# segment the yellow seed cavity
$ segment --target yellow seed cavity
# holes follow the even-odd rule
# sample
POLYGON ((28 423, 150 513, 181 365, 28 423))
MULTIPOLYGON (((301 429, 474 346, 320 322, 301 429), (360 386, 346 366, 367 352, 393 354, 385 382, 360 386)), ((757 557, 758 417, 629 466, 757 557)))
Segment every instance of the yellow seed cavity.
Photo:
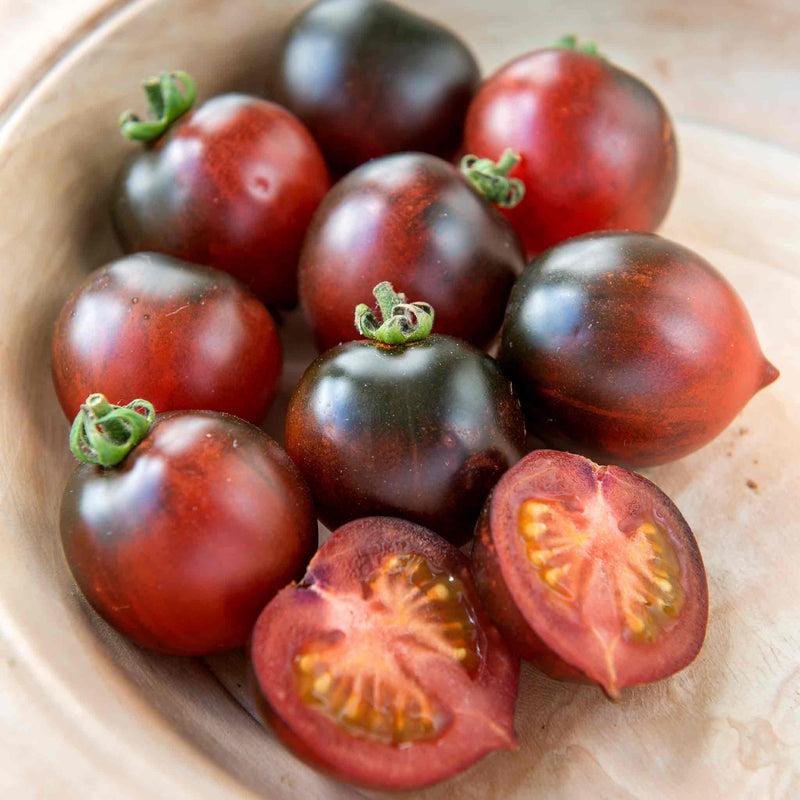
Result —
POLYGON ((542 573, 542 577, 545 583, 552 588, 556 588, 559 584, 560 580, 569 570, 572 564, 566 564, 560 567, 556 567, 546 570, 542 573))
POLYGON ((672 591, 673 587, 671 582, 665 578, 664 578, 655 575, 652 579, 653 583, 665 594, 669 595, 672 591))
POLYGON ((316 659, 313 655, 309 654, 303 654, 298 660, 298 665, 299 669, 303 672, 310 672, 312 669, 316 661, 316 659))
POLYGON ((521 507, 521 516, 525 517, 526 516, 537 520, 544 516, 549 510, 549 506, 545 503, 538 501, 528 500, 523 503, 521 507))
POLYGON ((540 522, 523 522, 521 526, 521 532, 524 539, 531 541, 535 541, 547 531, 547 525, 540 522))
POLYGON ((529 561, 536 567, 543 567, 547 564, 553 553, 552 550, 540 550, 529 546, 527 553, 529 561))
POLYGON ((629 628, 635 634, 639 634, 643 632, 645 628, 645 624, 642 618, 629 612, 626 616, 626 620, 629 628))
POLYGON ((443 601, 447 599, 449 595, 448 589, 442 584, 438 583, 428 590, 427 595, 428 599, 443 601))
POLYGON ((455 648, 454 653, 457 660, 463 661, 468 656, 468 651, 464 648, 455 648))
POLYGON ((332 676, 328 671, 315 678, 313 685, 313 691, 318 695, 324 695, 330 690, 332 682, 332 676))

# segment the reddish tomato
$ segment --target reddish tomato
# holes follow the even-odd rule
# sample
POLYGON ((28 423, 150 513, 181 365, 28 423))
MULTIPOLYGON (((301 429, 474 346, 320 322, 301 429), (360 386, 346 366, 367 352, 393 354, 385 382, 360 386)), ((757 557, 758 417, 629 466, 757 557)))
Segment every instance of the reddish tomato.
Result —
POLYGON ((302 12, 291 24, 280 47, 270 86, 275 98, 296 114, 309 128, 335 172, 344 173, 369 160, 394 152, 419 150, 447 157, 459 146, 465 112, 480 80, 478 64, 465 44, 448 29, 385 0, 321 0, 302 12))
POLYGON ((602 57, 571 49, 543 49, 518 57, 486 80, 470 106, 465 123, 464 152, 498 160, 506 147, 522 155, 522 161, 511 174, 524 182, 526 191, 520 205, 504 211, 531 255, 572 236, 600 229, 654 230, 668 211, 676 182, 677 156, 673 127, 665 109, 651 88, 602 57))
POLYGON ((514 749, 513 710, 518 684, 519 664, 478 606, 466 558, 445 541, 420 526, 390 518, 366 518, 341 527, 317 552, 301 584, 285 588, 261 614, 253 635, 251 654, 261 712, 282 740, 307 761, 345 781, 368 787, 409 790, 437 782, 467 767, 494 748, 514 749))
POLYGON ((281 344, 276 326, 266 308, 236 280, 216 270, 180 262, 163 255, 140 253, 116 261, 92 273, 66 304, 58 317, 53 341, 52 372, 57 395, 68 418, 75 417, 85 397, 97 389, 115 401, 147 396, 159 410, 198 409, 225 411, 257 424, 262 420, 276 392, 281 370, 281 344))
MULTIPOLYGON (((291 113, 272 103, 242 94, 226 94, 207 101, 187 116, 151 131, 153 123, 128 120, 122 125, 126 135, 154 139, 144 150, 131 155, 119 174, 112 206, 114 225, 125 251, 151 250, 225 270, 246 283, 265 304, 289 309, 297 303, 297 263, 305 231, 316 208, 330 185, 323 157, 307 130, 291 113)), ((172 77, 166 74, 159 82, 172 81, 172 91, 176 91, 172 77)))
POLYGON ((111 625, 143 646, 171 654, 202 655, 244 645, 261 610, 279 589, 302 573, 317 544, 317 523, 310 492, 287 455, 261 430, 229 415, 196 411, 159 414, 148 435, 119 466, 106 468, 85 463, 77 467, 66 487, 61 508, 61 535, 65 555, 76 582, 94 609, 111 625))
POLYGON ((519 393, 531 429, 546 442, 562 449, 576 450, 596 459, 632 465, 659 464, 685 456, 717 437, 756 392, 776 379, 779 372, 763 356, 746 308, 731 286, 712 266, 690 250, 653 234, 602 233, 577 237, 546 252, 527 268, 512 291, 504 325, 499 358, 519 393))
POLYGON ((691 530, 675 505, 649 480, 615 466, 601 467, 580 456, 542 449, 526 456, 501 479, 487 502, 478 525, 473 554, 478 591, 487 611, 514 650, 553 677, 591 681, 600 684, 611 697, 617 697, 622 688, 664 678, 687 666, 699 652, 707 627, 708 597, 704 564, 691 530))
POLYGON ((353 310, 382 279, 403 287, 408 298, 424 297, 436 310, 436 332, 463 338, 481 348, 498 332, 513 281, 525 266, 525 255, 517 235, 500 214, 468 187, 454 166, 433 156, 415 153, 391 156, 365 164, 337 184, 320 207, 309 230, 300 261, 300 298, 320 351, 359 337, 353 323, 353 310))

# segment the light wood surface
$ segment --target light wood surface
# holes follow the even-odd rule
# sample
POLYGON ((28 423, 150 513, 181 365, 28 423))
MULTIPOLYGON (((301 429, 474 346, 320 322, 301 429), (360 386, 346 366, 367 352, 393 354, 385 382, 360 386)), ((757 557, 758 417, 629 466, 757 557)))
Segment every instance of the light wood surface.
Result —
MULTIPOLYGON (((57 534, 57 507, 71 458, 65 451, 66 424, 50 387, 48 360, 50 330, 60 305, 82 275, 117 254, 107 217, 109 183, 126 148, 114 129, 121 108, 140 107, 139 78, 177 63, 194 73, 205 96, 227 88, 256 90, 263 79, 272 38, 299 4, 247 0, 147 0, 114 10, 41 78, 0 127, 0 488, 0 797, 350 798, 359 794, 310 771, 279 746, 233 698, 248 706, 241 653, 202 662, 153 656, 123 641, 86 608, 63 565, 57 534)), ((693 456, 647 473, 677 502, 694 529, 705 558, 712 595, 708 640, 696 663, 672 680, 630 691, 614 706, 595 689, 556 683, 525 668, 517 716, 520 753, 493 755, 464 775, 418 795, 427 798, 639 797, 643 798, 800 797, 800 523, 800 418, 797 398, 800 391, 800 155, 702 124, 680 123, 682 173, 677 201, 662 231, 705 255, 731 279, 751 310, 765 352, 783 373, 718 440, 693 456)), ((458 5, 462 29, 488 67, 564 29, 549 6, 433 2, 408 3, 446 21, 458 5), (512 26, 509 8, 522 19, 512 26)), ((283 332, 290 354, 282 396, 270 417, 270 428, 278 428, 286 394, 311 353, 301 320, 294 316, 283 332)), ((673 19, 645 27, 634 13, 630 30, 639 24, 643 54, 659 50, 673 19)), ((567 2, 558 7, 562 19, 572 13, 567 2)), ((693 50, 696 70, 704 59, 693 50)))

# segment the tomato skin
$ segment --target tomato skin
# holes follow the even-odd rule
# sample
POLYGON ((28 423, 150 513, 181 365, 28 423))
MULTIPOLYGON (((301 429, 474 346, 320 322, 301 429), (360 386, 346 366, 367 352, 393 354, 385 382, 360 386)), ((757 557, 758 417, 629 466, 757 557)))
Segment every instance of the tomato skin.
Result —
POLYGON ((591 233, 556 246, 531 263, 514 287, 506 314, 499 358, 520 395, 530 428, 548 444, 602 461, 635 466, 661 464, 684 456, 710 442, 728 425, 756 392, 775 380, 779 373, 762 355, 748 312, 731 286, 710 264, 688 249, 651 233, 591 233))
POLYGON ((147 436, 117 468, 78 465, 65 489, 61 509, 61 533, 64 552, 74 578, 91 605, 107 622, 142 646, 162 652, 181 655, 203 655, 244 645, 261 610, 277 591, 302 572, 317 543, 317 524, 310 492, 286 453, 260 429, 229 415, 188 410, 159 415, 147 436))
POLYGON ((481 199, 465 182, 454 166, 434 156, 416 153, 389 156, 364 165, 340 181, 322 203, 309 229, 300 261, 300 300, 320 351, 359 337, 353 322, 353 309, 371 295, 373 286, 386 279, 412 300, 423 298, 435 308, 435 331, 464 339, 478 347, 486 346, 498 331, 513 283, 526 264, 523 249, 513 229, 494 208, 481 199))
POLYGON ((262 420, 276 393, 282 366, 281 341, 271 314, 245 287, 228 275, 210 268, 193 265, 159 254, 140 253, 117 260, 91 274, 64 306, 55 325, 52 356, 52 372, 55 389, 65 414, 72 420, 89 394, 102 391, 113 402, 145 398, 160 412, 193 408, 228 412, 255 424, 262 420))
POLYGON ((265 608, 256 625, 251 646, 251 685, 260 716, 295 754, 314 767, 342 780, 363 787, 402 790, 416 789, 441 781, 464 769, 494 749, 514 749, 513 716, 519 678, 519 663, 479 606, 467 558, 444 540, 422 527, 403 520, 377 517, 354 520, 336 531, 313 558, 301 584, 287 587, 265 608), (468 678, 461 667, 437 655, 430 647, 418 648, 408 645, 415 632, 409 627, 404 644, 397 648, 404 633, 384 636, 379 623, 372 622, 375 647, 401 653, 404 671, 447 707, 453 719, 439 738, 397 747, 354 736, 301 701, 292 680, 293 660, 309 640, 324 638, 334 630, 347 642, 360 625, 375 618, 368 615, 360 622, 352 621, 350 627, 335 613, 337 599, 362 595, 369 575, 386 557, 408 553, 422 554, 430 564, 458 580, 479 628, 483 656, 477 673, 468 678))
POLYGON ((121 169, 113 192, 112 217, 120 241, 125 251, 156 251, 229 272, 248 286, 265 304, 282 308, 293 308, 297 299, 297 263, 305 231, 330 182, 322 155, 305 127, 290 113, 276 104, 245 95, 229 94, 212 98, 176 122, 154 145, 132 153, 121 169))
MULTIPOLYGON (((514 653, 556 679, 600 684, 613 699, 625 687, 656 681, 678 672, 694 660, 703 644, 708 620, 708 589, 702 557, 692 531, 676 506, 657 486, 644 477, 615 466, 601 467, 580 456, 558 451, 540 450, 531 452, 504 475, 487 500, 478 522, 471 557, 480 601, 514 653), (578 624, 534 589, 536 583, 515 540, 519 538, 515 528, 519 507, 538 482, 533 498, 551 498, 585 511, 598 492, 612 510, 620 539, 643 519, 655 520, 665 528, 665 537, 678 553, 679 579, 686 596, 677 618, 652 643, 633 642, 622 635, 605 653, 593 652, 600 637, 596 631, 589 633, 587 619, 593 618, 589 585, 596 575, 584 576, 578 588, 579 603, 584 605, 578 624), (608 665, 613 655, 614 667, 608 665)), ((614 560, 614 550, 596 553, 598 561, 614 560)), ((608 574, 604 569, 597 572, 607 584, 608 574)), ((569 565, 576 570, 582 566, 574 561, 569 565)))
POLYGON ((331 529, 358 517, 374 515, 399 516, 424 525, 457 544, 468 540, 484 499, 499 476, 525 453, 524 423, 519 403, 495 361, 466 343, 450 337, 435 335, 412 345, 388 347, 369 341, 351 342, 327 351, 308 368, 291 398, 286 420, 286 449, 312 488, 322 521, 331 529))
POLYGON ((476 60, 465 44, 448 29, 384 0, 322 0, 300 14, 290 26, 280 48, 270 89, 273 97, 296 114, 306 124, 325 155, 333 171, 342 174, 371 159, 395 152, 419 150, 449 157, 459 146, 465 112, 481 77, 476 60))
POLYGON ((520 236, 530 256, 566 239, 587 232, 606 229, 655 230, 669 209, 677 178, 677 147, 672 123, 662 103, 649 87, 630 74, 600 57, 569 49, 544 49, 525 54, 506 65, 485 81, 469 108, 465 124, 464 152, 497 160, 507 147, 522 155, 522 162, 509 174, 522 180, 527 188, 522 202, 513 209, 503 211, 520 236))

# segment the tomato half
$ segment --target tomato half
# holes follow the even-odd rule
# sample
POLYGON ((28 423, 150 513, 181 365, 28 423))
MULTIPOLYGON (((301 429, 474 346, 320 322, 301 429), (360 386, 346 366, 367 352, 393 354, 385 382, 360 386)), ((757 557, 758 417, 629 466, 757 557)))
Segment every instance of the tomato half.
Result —
POLYGON ((543 449, 529 454, 503 476, 487 502, 478 525, 472 556, 479 594, 489 614, 516 653, 554 677, 586 680, 600 684, 611 697, 618 697, 621 688, 665 678, 691 663, 701 648, 707 624, 708 595, 704 564, 690 527, 670 499, 646 478, 618 467, 599 466, 581 456, 543 449))
POLYGON ((397 789, 417 788, 447 778, 496 748, 514 748, 513 711, 518 682, 518 663, 478 605, 466 557, 442 539, 418 525, 390 518, 368 518, 351 522, 335 532, 314 557, 303 581, 282 591, 260 616, 254 632, 251 653, 261 711, 280 737, 304 759, 343 780, 363 786, 397 789))

